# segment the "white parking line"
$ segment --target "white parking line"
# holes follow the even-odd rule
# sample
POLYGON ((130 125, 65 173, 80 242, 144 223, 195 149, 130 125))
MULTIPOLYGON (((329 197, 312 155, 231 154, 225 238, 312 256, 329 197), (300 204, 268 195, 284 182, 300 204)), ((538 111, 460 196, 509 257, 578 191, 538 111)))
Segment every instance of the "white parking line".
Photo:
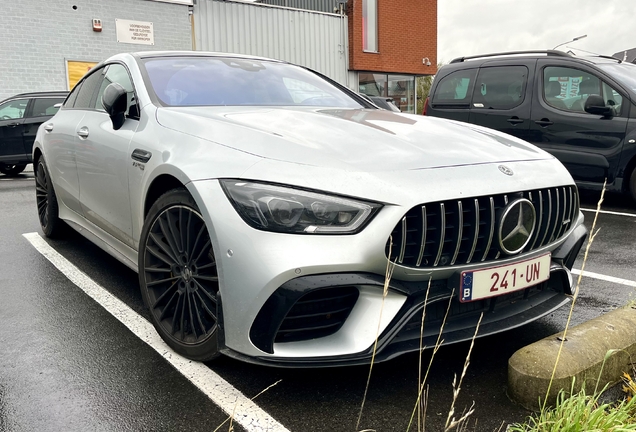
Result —
POLYGON ((56 251, 37 233, 27 233, 22 235, 64 275, 133 332, 138 337, 150 346, 162 356, 227 414, 234 416, 234 422, 239 424, 249 432, 289 432, 286 428, 230 384, 202 363, 189 360, 175 353, 169 346, 165 344, 151 324, 116 297, 103 288, 56 251))
MULTIPOLYGON (((625 279, 618 278, 611 276, 596 273, 587 271, 583 272, 583 276, 615 283, 632 287, 636 288, 636 281, 633 281, 625 279)), ((572 269, 572 273, 578 275, 582 272, 578 269, 572 269)))
MULTIPOLYGON (((619 212, 600 210, 599 213, 606 214, 617 215, 621 216, 636 217, 636 214, 620 212, 619 212)), ((594 213, 596 212, 596 209, 593 209, 581 208, 581 211, 589 212, 594 213)))

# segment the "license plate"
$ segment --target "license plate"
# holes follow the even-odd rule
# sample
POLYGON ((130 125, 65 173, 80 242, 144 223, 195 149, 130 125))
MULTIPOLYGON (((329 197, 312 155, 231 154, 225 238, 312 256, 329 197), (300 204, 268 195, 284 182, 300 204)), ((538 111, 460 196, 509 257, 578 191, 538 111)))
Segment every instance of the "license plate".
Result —
POLYGON ((500 295, 524 289, 528 287, 536 285, 549 279, 550 275, 551 254, 547 254, 535 258, 511 264, 473 271, 466 271, 461 273, 461 291, 460 298, 461 302, 468 302, 500 295))

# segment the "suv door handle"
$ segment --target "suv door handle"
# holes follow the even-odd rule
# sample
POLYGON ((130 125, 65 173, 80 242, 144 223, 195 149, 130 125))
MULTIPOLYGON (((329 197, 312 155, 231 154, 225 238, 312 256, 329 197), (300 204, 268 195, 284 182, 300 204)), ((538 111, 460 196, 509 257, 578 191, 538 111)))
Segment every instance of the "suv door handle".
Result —
POLYGON ((43 127, 46 132, 50 132, 49 133, 53 131, 54 125, 52 123, 48 123, 50 124, 47 124, 43 127))
POLYGON ((77 131, 77 135, 81 138, 84 139, 88 138, 89 134, 89 129, 85 126, 83 127, 82 127, 77 131))
POLYGON ((8 124, 7 126, 12 127, 12 128, 17 126, 21 123, 17 122, 13 122, 15 123, 8 124))
POLYGON ((536 124, 542 127, 546 127, 554 124, 555 123, 546 118, 543 118, 543 119, 535 121, 536 124))
POLYGON ((516 116, 513 117, 506 120, 508 121, 508 122, 514 125, 518 124, 523 123, 524 120, 519 118, 516 116))

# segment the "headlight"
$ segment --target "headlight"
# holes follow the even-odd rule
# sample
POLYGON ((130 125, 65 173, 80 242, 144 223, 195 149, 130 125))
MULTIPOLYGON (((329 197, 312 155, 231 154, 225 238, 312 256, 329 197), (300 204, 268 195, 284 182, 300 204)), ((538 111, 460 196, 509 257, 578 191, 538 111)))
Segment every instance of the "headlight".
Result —
POLYGON ((285 187, 240 180, 221 180, 220 182, 227 196, 241 217, 252 227, 263 230, 287 233, 330 234, 351 234, 360 231, 364 226, 383 205, 285 187))

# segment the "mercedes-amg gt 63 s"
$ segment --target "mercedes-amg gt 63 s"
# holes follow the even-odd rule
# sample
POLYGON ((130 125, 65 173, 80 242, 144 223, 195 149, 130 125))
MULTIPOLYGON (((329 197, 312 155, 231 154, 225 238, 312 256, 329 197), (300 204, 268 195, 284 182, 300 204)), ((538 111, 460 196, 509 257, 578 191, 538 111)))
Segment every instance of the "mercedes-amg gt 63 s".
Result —
POLYGON ((33 151, 38 216, 45 236, 63 236, 67 224, 138 273, 141 292, 157 331, 175 351, 194 360, 208 360, 223 354, 251 362, 281 366, 325 366, 368 363, 378 336, 376 360, 382 361, 410 351, 434 344, 450 301, 450 308, 443 330, 445 344, 471 339, 481 313, 480 337, 529 323, 568 303, 573 290, 570 269, 587 235, 574 181, 562 164, 549 154, 517 138, 475 125, 378 109, 364 97, 311 70, 280 61, 239 55, 192 52, 150 52, 116 55, 93 68, 70 93, 58 113, 39 128, 33 151), (385 291, 387 263, 395 266, 385 291), (419 332, 424 312, 424 333, 419 332))

